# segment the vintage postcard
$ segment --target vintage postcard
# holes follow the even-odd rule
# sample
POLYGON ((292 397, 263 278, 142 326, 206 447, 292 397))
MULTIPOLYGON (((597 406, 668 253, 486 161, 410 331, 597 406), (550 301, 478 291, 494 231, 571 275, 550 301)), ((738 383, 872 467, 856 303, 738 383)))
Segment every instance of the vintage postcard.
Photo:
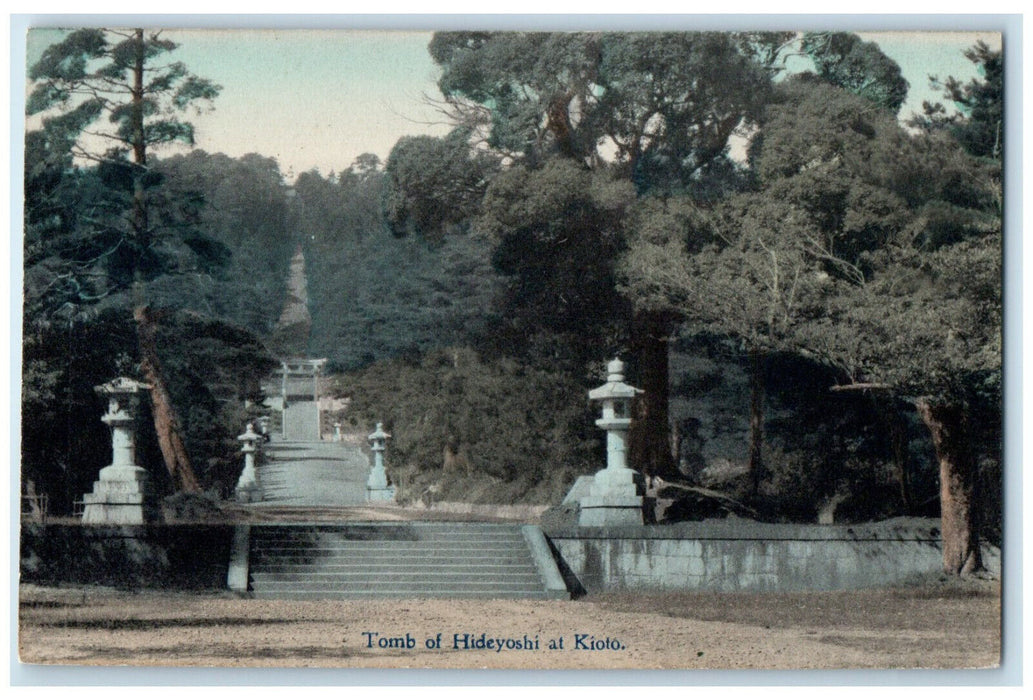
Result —
POLYGON ((1006 207, 1003 31, 906 31, 706 29, 675 23, 632 31, 560 27, 555 32, 205 29, 148 26, 30 27, 26 41, 18 655, 37 680, 56 667, 677 670, 998 669, 1002 659, 1002 548, 1004 541, 1001 258, 1006 207))

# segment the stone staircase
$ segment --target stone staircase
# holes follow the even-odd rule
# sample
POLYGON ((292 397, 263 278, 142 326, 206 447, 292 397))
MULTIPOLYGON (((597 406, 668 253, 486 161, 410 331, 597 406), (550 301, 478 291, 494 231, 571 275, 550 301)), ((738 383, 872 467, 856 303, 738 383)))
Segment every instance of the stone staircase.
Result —
POLYGON ((398 598, 570 598, 544 537, 538 527, 507 524, 406 522, 402 523, 378 523, 253 525, 239 547, 247 549, 247 589, 255 598, 304 599, 398 598))

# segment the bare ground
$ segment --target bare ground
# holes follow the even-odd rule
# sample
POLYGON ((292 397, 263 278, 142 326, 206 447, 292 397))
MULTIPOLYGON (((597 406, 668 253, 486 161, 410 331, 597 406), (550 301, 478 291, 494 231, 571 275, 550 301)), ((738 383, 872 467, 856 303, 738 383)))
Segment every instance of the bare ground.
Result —
POLYGON ((998 582, 987 580, 951 581, 938 578, 916 588, 819 593, 740 594, 606 594, 574 601, 454 600, 275 601, 239 599, 226 593, 128 592, 100 588, 20 586, 19 651, 23 663, 79 665, 457 668, 818 669, 865 668, 978 668, 996 666, 1000 658, 1001 597, 998 582), (453 650, 453 634, 479 637, 538 641, 537 650, 453 650), (378 646, 379 638, 413 639, 413 649, 378 646), (576 648, 576 634, 586 641, 617 640, 599 650, 576 648), (427 649, 426 642, 440 634, 441 649, 427 649), (548 649, 549 642, 563 638, 563 649, 548 649))

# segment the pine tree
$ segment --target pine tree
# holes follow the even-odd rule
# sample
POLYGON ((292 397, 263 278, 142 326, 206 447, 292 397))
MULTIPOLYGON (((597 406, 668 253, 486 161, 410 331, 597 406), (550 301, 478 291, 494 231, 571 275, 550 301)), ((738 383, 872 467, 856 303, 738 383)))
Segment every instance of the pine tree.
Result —
MULTIPOLYGON (((181 438, 178 418, 172 404, 155 344, 156 326, 147 303, 147 281, 170 271, 173 265, 166 255, 170 236, 184 231, 168 225, 174 214, 162 209, 160 179, 147 161, 154 148, 177 142, 193 145, 193 127, 176 113, 214 98, 221 88, 190 73, 181 62, 162 63, 177 44, 139 28, 128 30, 84 29, 71 32, 61 41, 48 47, 28 73, 34 87, 27 101, 28 115, 40 115, 43 124, 38 135, 29 137, 52 159, 67 166, 70 159, 95 164, 109 207, 92 231, 111 245, 90 258, 83 258, 80 250, 51 251, 57 257, 67 256, 58 275, 77 276, 85 281, 64 302, 73 306, 87 304, 129 289, 141 353, 140 368, 151 389, 155 427, 166 467, 180 490, 192 491, 200 489, 181 438)), ((179 237, 179 241, 203 257, 209 242, 202 237, 179 237)))

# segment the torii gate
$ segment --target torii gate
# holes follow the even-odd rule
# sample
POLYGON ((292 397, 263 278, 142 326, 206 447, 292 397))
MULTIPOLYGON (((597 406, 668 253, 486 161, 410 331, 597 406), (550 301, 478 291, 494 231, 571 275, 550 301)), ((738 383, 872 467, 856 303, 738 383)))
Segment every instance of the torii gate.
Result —
POLYGON ((321 433, 321 418, 319 406, 321 372, 327 361, 326 357, 319 359, 305 359, 283 360, 279 371, 283 413, 282 434, 285 440, 288 436, 288 427, 287 412, 289 404, 293 401, 300 402, 312 402, 314 407, 313 432, 316 440, 320 439, 321 433))

